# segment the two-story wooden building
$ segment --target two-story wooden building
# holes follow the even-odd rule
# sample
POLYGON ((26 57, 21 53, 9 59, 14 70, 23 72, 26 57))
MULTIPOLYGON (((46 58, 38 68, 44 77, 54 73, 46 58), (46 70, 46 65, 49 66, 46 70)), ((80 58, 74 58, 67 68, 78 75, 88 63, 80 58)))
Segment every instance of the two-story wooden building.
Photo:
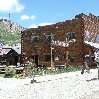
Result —
MULTIPOLYGON (((23 63, 27 62, 25 61, 30 61, 32 58, 36 64, 39 65, 52 66, 63 65, 67 65, 67 64, 76 66, 77 65, 82 65, 83 63, 83 59, 84 55, 89 54, 90 56, 93 55, 93 48, 92 48, 84 43, 84 41, 86 41, 99 42, 99 18, 91 14, 87 15, 86 15, 82 13, 80 14, 75 16, 75 19, 69 20, 67 20, 63 22, 59 22, 55 24, 44 26, 40 26, 37 28, 33 28, 22 31, 21 36, 21 48, 23 59, 23 63)), ((92 65, 93 61, 92 57, 91 59, 90 57, 90 65, 92 65)))

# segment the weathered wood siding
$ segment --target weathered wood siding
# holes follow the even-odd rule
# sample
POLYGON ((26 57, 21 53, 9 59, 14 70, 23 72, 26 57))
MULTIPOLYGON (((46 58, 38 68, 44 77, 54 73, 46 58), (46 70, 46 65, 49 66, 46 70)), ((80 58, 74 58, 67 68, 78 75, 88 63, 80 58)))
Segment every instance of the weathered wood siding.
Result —
POLYGON ((75 19, 64 21, 66 22, 60 22, 55 24, 44 26, 39 26, 38 28, 34 28, 28 29, 22 32, 22 38, 21 36, 22 42, 22 55, 25 57, 23 61, 24 63, 29 60, 30 60, 30 58, 36 55, 39 55, 35 57, 38 58, 38 65, 52 66, 50 62, 45 62, 45 55, 51 55, 51 44, 45 41, 45 35, 54 34, 54 38, 55 40, 64 41, 65 43, 66 37, 68 40, 68 33, 71 32, 75 32, 76 40, 76 42, 71 42, 69 43, 69 47, 67 49, 64 47, 52 45, 53 48, 52 53, 54 56, 54 57, 58 56, 59 60, 57 61, 54 60, 54 65, 61 65, 65 64, 66 60, 66 50, 68 50, 69 54, 74 54, 75 58, 74 57, 74 62, 71 62, 69 59, 69 64, 72 65, 82 65, 83 63, 83 57, 86 51, 85 49, 84 42, 85 35, 85 31, 89 30, 94 32, 94 34, 98 33, 93 31, 98 31, 94 29, 98 27, 94 24, 88 24, 89 16, 83 15, 85 14, 81 14, 77 16, 76 15, 75 19), (31 43, 31 36, 34 35, 38 35, 39 37, 39 41, 36 43, 31 43), (88 28, 89 27, 91 28, 88 28))

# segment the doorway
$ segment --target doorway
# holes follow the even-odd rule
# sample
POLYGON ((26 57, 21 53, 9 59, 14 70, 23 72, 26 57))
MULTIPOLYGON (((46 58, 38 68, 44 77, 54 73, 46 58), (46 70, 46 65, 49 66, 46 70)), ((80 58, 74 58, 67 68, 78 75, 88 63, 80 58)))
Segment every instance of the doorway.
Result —
POLYGON ((38 65, 38 55, 35 55, 31 57, 34 61, 34 62, 36 65, 37 67, 38 65))
POLYGON ((37 66, 38 66, 38 55, 35 55, 34 58, 36 60, 34 60, 37 66))

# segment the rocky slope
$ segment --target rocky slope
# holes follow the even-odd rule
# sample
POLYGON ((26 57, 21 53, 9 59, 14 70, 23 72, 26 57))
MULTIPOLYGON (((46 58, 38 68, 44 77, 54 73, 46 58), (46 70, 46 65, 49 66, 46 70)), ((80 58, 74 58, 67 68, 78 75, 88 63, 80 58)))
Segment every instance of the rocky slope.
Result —
POLYGON ((24 28, 20 26, 19 25, 14 23, 15 22, 10 22, 9 20, 5 19, 0 19, 0 43, 9 44, 9 43, 12 44, 20 43, 21 41, 21 32, 24 28))

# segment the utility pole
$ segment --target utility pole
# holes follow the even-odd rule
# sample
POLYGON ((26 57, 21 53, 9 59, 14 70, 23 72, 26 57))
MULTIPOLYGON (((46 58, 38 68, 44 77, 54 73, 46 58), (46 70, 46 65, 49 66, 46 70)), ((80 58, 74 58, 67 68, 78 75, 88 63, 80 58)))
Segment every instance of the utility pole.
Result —
POLYGON ((66 37, 65 43, 65 66, 68 67, 66 65, 68 65, 68 48, 67 50, 68 44, 67 39, 66 37))
POLYGON ((11 22, 10 13, 9 16, 9 27, 11 30, 11 22))
POLYGON ((9 13, 9 28, 11 24, 11 17, 9 13))
POLYGON ((10 20, 10 13, 9 15, 9 22, 10 20))

